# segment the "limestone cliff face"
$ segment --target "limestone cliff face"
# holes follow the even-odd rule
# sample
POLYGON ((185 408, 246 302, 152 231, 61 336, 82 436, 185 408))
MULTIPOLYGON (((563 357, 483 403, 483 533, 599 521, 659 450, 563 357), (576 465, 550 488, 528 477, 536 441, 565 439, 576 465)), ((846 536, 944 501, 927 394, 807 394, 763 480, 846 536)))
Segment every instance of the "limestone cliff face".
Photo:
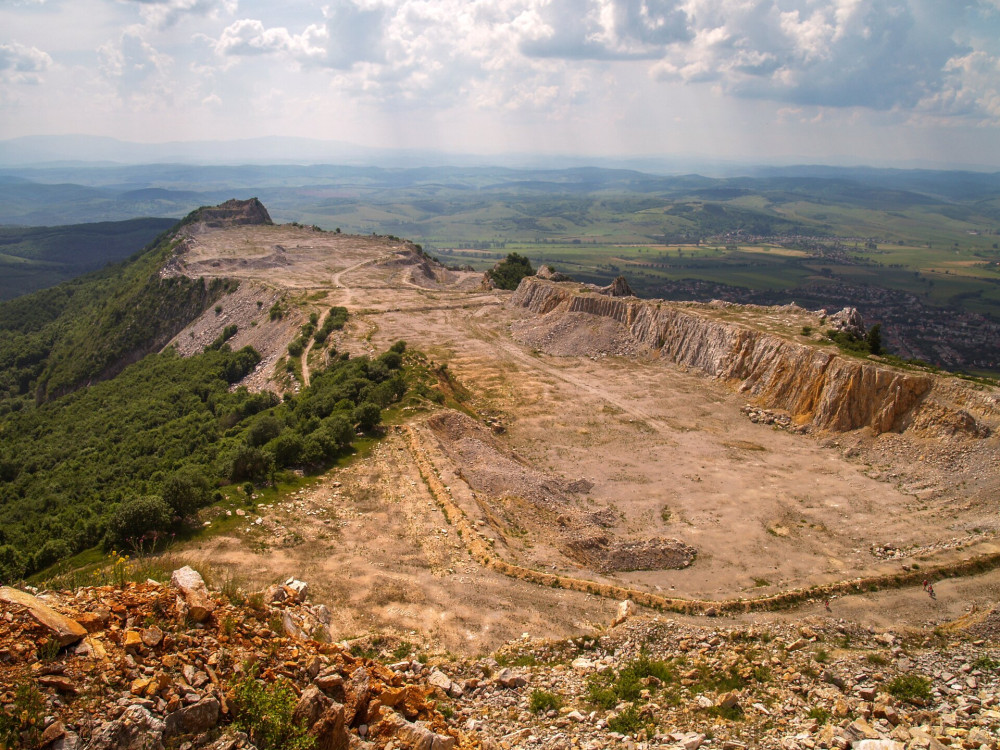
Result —
POLYGON ((787 410, 798 423, 809 423, 820 429, 845 431, 867 426, 878 434, 901 426, 905 418, 932 388, 933 377, 901 372, 869 362, 845 358, 834 352, 807 346, 741 324, 714 319, 691 308, 650 301, 609 297, 581 291, 569 284, 561 285, 526 277, 515 292, 510 303, 543 315, 556 311, 577 312, 612 318, 625 326, 640 344, 672 361, 729 381, 763 408, 787 410))

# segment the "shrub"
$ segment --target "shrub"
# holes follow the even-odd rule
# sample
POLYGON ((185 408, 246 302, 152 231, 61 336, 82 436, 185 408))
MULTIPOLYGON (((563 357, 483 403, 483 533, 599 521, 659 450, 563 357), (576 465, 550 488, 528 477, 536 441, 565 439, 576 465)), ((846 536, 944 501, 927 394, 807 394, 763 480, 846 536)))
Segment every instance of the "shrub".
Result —
POLYGON ((171 508, 160 495, 147 495, 125 499, 117 506, 109 519, 105 539, 105 548, 122 547, 141 539, 148 533, 163 531, 169 527, 172 519, 171 508))
POLYGON ((297 697, 291 686, 283 678, 269 685, 257 678, 257 667, 255 666, 233 686, 233 704, 234 726, 247 734, 251 742, 260 750, 305 750, 313 747, 316 739, 306 734, 306 727, 292 719, 297 697))
POLYGON ((62 559, 69 557, 73 551, 69 544, 64 539, 49 539, 43 545, 34 555, 33 568, 36 570, 41 570, 49 566, 62 559))
POLYGON ((561 697, 543 690, 536 689, 531 693, 529 706, 532 713, 542 713, 551 710, 558 710, 562 704, 561 697))
POLYGON ((211 499, 211 488, 208 480, 199 470, 192 468, 184 468, 169 476, 163 485, 162 494, 163 499, 177 515, 184 517, 192 514, 209 503, 211 499))
POLYGON ((45 703, 42 695, 31 681, 25 680, 16 688, 13 703, 8 706, 0 707, 0 748, 36 747, 43 728, 45 703))
POLYGON ((263 481, 273 472, 274 462, 273 456, 266 449, 245 444, 240 444, 223 455, 221 459, 222 474, 234 482, 249 480, 254 481, 263 481))
POLYGON ((886 691, 899 700, 910 701, 915 699, 928 700, 931 696, 931 683, 927 678, 917 675, 910 674, 899 676, 885 684, 886 691))
POLYGON ((533 276, 535 272, 530 263, 529 259, 516 253, 510 253, 505 260, 499 263, 487 272, 489 276, 498 289, 514 290, 525 276, 533 276))
POLYGON ((262 446, 277 437, 282 431, 283 425, 281 421, 272 414, 263 414, 255 419, 249 428, 246 439, 249 445, 256 447, 262 446))
POLYGON ((268 443, 266 447, 274 456, 276 464, 283 467, 295 465, 300 461, 304 444, 302 437, 291 429, 286 428, 275 438, 268 443))
POLYGON ((12 545, 0 545, 0 583, 9 583, 18 580, 24 575, 25 569, 25 564, 23 558, 12 545))
POLYGON ((353 415, 353 419, 358 425, 360 429, 366 432, 370 431, 376 427, 381 421, 381 411, 377 404, 366 401, 355 408, 353 415))

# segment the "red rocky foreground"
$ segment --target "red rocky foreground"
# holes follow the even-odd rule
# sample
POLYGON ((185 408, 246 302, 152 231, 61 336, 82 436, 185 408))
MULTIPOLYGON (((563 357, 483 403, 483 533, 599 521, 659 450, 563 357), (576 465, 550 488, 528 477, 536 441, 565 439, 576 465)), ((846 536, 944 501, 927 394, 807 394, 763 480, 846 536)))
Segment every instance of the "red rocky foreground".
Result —
POLYGON ((232 750, 237 748, 292 747, 340 750, 348 748, 446 750, 476 746, 453 732, 428 700, 432 687, 407 679, 376 662, 353 656, 341 646, 310 639, 308 633, 325 634, 326 607, 306 604, 307 585, 298 581, 272 587, 239 606, 208 590, 196 571, 186 568, 174 572, 170 585, 154 583, 91 587, 35 595, 4 587, 0 595, 0 747, 63 750, 157 750, 161 748, 232 750))

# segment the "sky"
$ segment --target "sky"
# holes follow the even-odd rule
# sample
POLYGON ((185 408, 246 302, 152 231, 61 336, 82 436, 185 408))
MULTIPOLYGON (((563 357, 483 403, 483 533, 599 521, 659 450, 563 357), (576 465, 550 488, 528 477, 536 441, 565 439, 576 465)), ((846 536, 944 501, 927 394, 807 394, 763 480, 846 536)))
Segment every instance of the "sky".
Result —
POLYGON ((285 136, 338 140, 379 148, 427 149, 474 154, 536 153, 593 156, 693 156, 724 160, 1000 167, 1000 0, 325 0, 0 0, 0 139, 42 134, 89 134, 147 143, 285 136))

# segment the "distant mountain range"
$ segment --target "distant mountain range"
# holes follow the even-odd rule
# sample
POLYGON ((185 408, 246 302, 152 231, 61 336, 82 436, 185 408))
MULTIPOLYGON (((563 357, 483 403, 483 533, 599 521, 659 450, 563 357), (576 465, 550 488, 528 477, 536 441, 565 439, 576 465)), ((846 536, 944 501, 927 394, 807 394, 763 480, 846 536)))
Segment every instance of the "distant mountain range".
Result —
MULTIPOLYGON (((589 166, 616 169, 629 169, 660 174, 681 174, 694 172, 717 177, 754 174, 758 168, 770 169, 811 162, 810 158, 773 160, 765 168, 751 162, 691 154, 626 156, 519 153, 485 154, 454 153, 437 150, 370 147, 341 141, 277 136, 230 140, 182 141, 162 143, 138 143, 100 136, 78 135, 36 135, 0 140, 0 167, 40 166, 158 164, 238 165, 245 164, 334 164, 399 168, 456 166, 500 166, 525 169, 561 169, 589 166)), ((957 165, 928 161, 892 164, 897 168, 916 169, 958 169, 972 171, 990 171, 996 168, 979 164, 957 165)), ((857 163, 854 157, 828 159, 830 164, 847 168, 857 163)))

